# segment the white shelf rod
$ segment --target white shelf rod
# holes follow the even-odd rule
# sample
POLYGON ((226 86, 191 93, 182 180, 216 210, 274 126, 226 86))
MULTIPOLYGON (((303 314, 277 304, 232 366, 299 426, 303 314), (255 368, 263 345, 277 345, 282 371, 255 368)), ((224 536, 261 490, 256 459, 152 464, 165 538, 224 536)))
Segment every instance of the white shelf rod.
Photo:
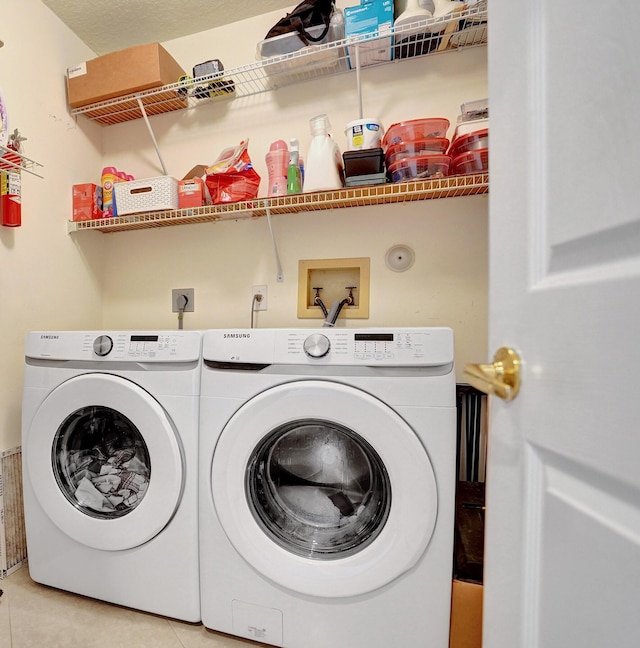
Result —
POLYGON ((283 271, 279 255, 277 244, 274 233, 272 225, 270 208, 269 201, 265 201, 264 203, 267 220, 271 236, 275 257, 277 270, 276 279, 278 283, 282 283, 284 279, 283 271))
POLYGON ((163 173, 166 177, 168 174, 154 134, 145 109, 142 101, 139 95, 137 97, 137 101, 141 112, 148 130, 161 165, 163 173))

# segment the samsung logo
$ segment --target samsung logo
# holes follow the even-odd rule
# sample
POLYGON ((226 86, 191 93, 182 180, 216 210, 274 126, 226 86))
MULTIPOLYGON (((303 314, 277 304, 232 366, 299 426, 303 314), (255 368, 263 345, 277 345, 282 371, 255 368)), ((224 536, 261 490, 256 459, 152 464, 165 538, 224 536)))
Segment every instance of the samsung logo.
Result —
POLYGON ((61 337, 58 335, 46 335, 44 334, 40 336, 40 339, 55 340, 59 339, 61 337))
POLYGON ((252 334, 248 333, 224 333, 223 336, 224 339, 231 338, 250 338, 252 334))

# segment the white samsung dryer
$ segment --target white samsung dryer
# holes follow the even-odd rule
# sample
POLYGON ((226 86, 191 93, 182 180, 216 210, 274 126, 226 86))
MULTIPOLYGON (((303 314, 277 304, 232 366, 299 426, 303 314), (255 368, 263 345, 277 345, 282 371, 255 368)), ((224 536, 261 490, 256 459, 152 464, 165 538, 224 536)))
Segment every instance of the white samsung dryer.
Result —
POLYGON ((29 571, 36 582, 128 607, 192 622, 200 621, 198 541, 198 495, 197 462, 202 333, 178 331, 142 332, 32 332, 26 336, 25 351, 22 441, 24 502, 29 571))
POLYGON ((456 413, 452 331, 448 328, 284 329, 214 330, 204 332, 201 398, 200 459, 200 534, 202 622, 209 628, 272 645, 294 648, 448 647, 453 547, 456 445, 456 413))

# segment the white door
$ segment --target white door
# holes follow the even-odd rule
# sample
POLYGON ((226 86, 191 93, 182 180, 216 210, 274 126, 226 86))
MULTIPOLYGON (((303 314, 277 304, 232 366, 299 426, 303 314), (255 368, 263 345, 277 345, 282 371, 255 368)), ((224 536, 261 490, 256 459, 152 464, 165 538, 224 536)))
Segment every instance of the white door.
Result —
POLYGON ((567 0, 560 2, 514 0, 490 2, 489 62, 491 119, 490 267, 490 350, 503 346, 515 347, 523 361, 521 392, 511 403, 492 397, 487 490, 484 648, 639 646, 640 642, 640 395, 637 369, 640 365, 640 59, 638 43, 640 4, 633 2, 602 3, 567 0))

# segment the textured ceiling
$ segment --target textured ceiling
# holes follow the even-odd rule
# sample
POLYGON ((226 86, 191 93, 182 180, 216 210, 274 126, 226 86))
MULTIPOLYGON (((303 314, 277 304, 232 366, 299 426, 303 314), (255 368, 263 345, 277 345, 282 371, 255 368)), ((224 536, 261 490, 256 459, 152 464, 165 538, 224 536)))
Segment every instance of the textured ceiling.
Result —
POLYGON ((70 29, 98 55, 120 50, 135 45, 158 41, 163 42, 280 9, 289 10, 297 4, 295 0, 42 0, 70 29))

